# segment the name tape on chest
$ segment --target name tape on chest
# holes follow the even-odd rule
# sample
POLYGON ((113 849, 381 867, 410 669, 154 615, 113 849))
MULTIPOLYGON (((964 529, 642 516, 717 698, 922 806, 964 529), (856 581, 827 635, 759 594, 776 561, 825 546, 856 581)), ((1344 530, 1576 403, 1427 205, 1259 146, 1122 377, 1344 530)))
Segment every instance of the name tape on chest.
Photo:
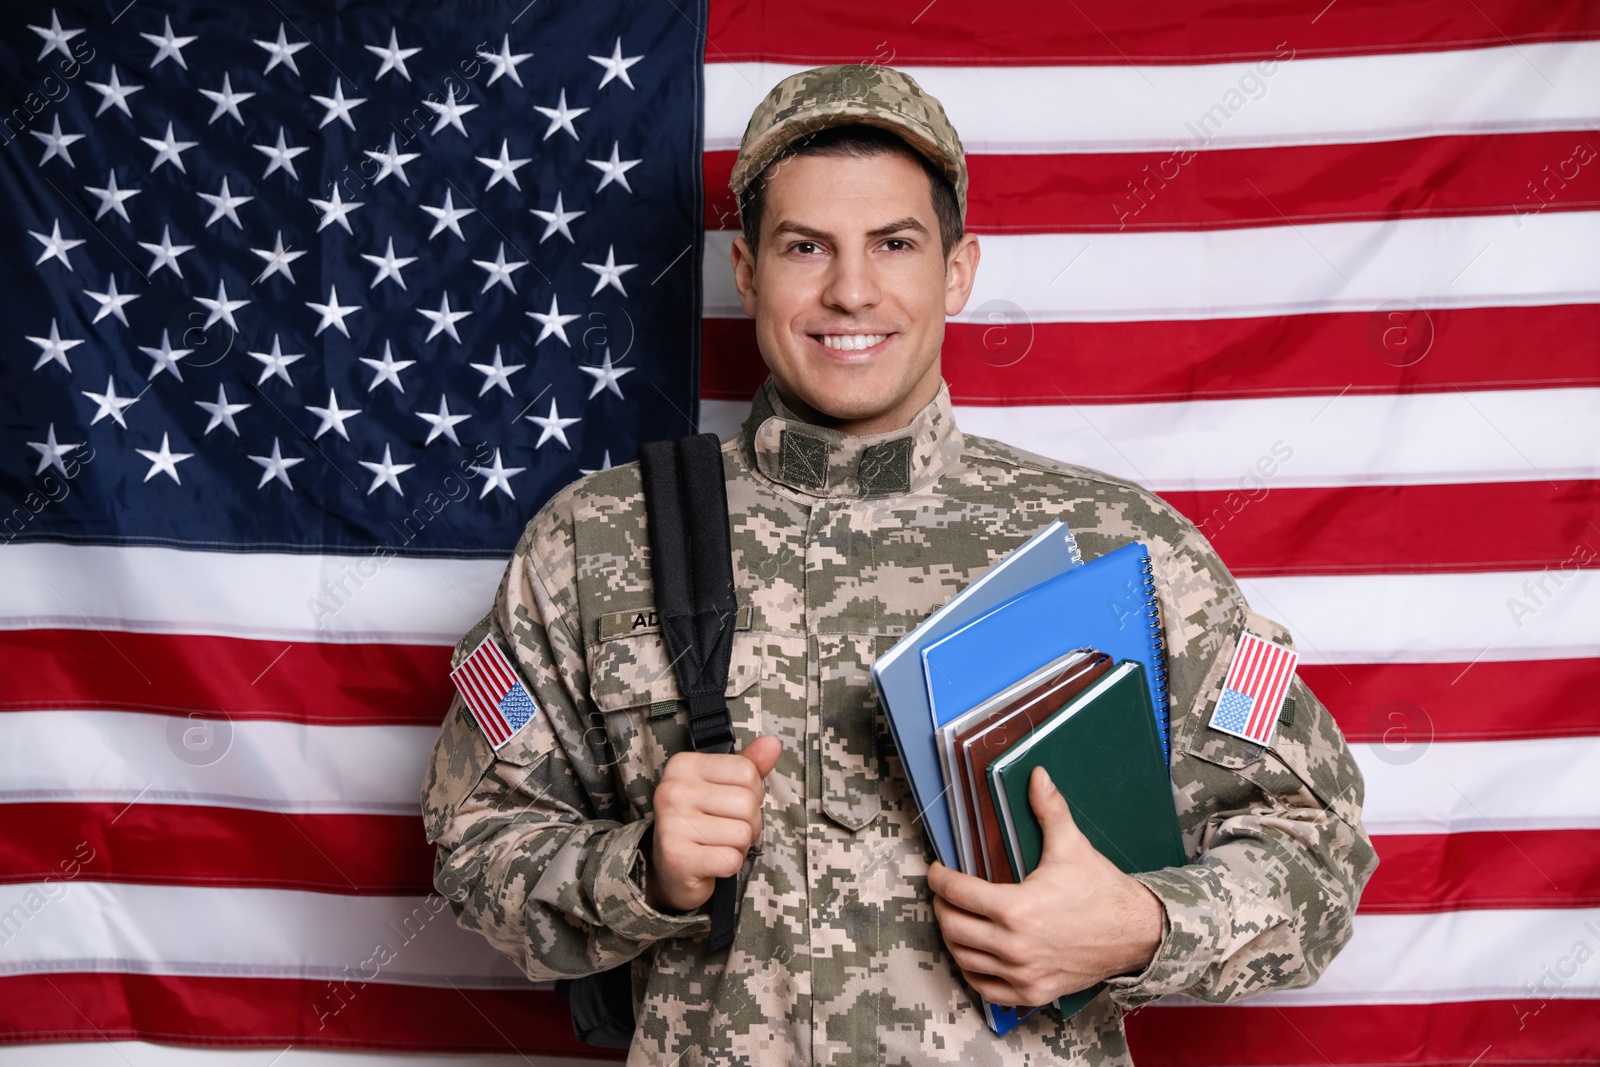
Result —
POLYGON ((1297 652, 1243 631, 1224 680, 1222 692, 1208 724, 1213 728, 1263 746, 1269 745, 1283 708, 1299 657, 1297 652))
POLYGON ((506 744, 519 729, 532 719, 540 709, 493 636, 485 636, 475 649, 451 673, 451 678, 478 725, 496 751, 506 744))

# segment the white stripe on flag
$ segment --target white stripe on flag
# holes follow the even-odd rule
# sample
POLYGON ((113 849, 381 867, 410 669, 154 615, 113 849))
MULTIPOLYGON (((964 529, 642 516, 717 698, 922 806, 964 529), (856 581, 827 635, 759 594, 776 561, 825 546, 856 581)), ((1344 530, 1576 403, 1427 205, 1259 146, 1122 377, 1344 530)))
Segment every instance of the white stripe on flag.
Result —
MULTIPOLYGON (((1249 491, 1318 486, 1509 482, 1600 478, 1600 389, 1574 388, 1366 395, 1315 396, 1152 403, 1077 405, 956 406, 956 423, 965 433, 994 438, 1035 453, 1138 482, 1154 491, 1199 490, 1249 491), (1279 461, 1274 475, 1263 483, 1252 471, 1266 457, 1279 461)), ((744 402, 702 401, 701 428, 725 436, 736 432, 749 406, 744 402)), ((1064 373, 1070 373, 1070 354, 1039 352, 1037 358, 1058 360, 1064 373)))
MULTIPOLYGON (((1600 42, 1589 41, 1250 63, 901 67, 943 104, 968 153, 1122 152, 1159 151, 1203 143, 1209 148, 1383 141, 1428 136, 1563 129, 1584 130, 1600 118, 1600 42), (1231 93, 1244 102, 1229 113, 1225 99, 1231 93), (1016 101, 1050 101, 1052 106, 1018 107, 1016 101)), ((806 67, 785 64, 708 62, 705 67, 706 149, 736 150, 753 109, 779 80, 806 67)))
POLYGON ((475 932, 461 929, 444 897, 346 895, 287 890, 146 885, 82 881, 0 885, 0 914, 27 914, 17 934, 0 944, 0 975, 80 971, 122 973, 343 980, 359 973, 364 981, 446 987, 451 983, 470 988, 528 988, 526 976, 475 932), (379 945, 389 946, 393 959, 378 966, 379 945))
MULTIPOLYGON (((190 725, 187 719, 138 713, 76 710, 0 713, 0 802, 193 804, 289 813, 420 815, 418 793, 438 729, 430 727, 313 726, 256 720, 235 722, 227 755, 209 767, 194 767, 173 754, 168 730, 190 725)), ((1435 833, 1501 829, 1600 829, 1600 791, 1593 787, 1592 768, 1600 765, 1600 737, 1437 743, 1422 746, 1421 755, 1369 743, 1350 746, 1367 783, 1366 824, 1370 833, 1435 833)))
POLYGON ((180 716, 97 710, 55 710, 0 712, 0 803, 41 802, 192 804, 295 813, 420 815, 419 791, 438 728, 415 726, 312 725, 251 719, 211 724, 217 757, 209 766, 198 763, 211 754, 185 751, 181 734, 196 722, 180 716))
MULTIPOLYGON (((1296 576, 1242 580, 1254 607, 1290 627, 1305 662, 1467 662, 1477 659, 1569 658, 1600 655, 1600 572, 1553 569, 1543 572, 1296 576), (1507 605, 1512 598, 1537 610, 1512 614, 1507 605)), ((22 628, 63 602, 55 590, 67 592, 83 614, 56 616, 50 626, 230 634, 254 610, 264 619, 288 621, 299 609, 307 556, 181 552, 163 549, 28 545, 0 548, 0 629, 22 628), (184 591, 198 575, 217 577, 204 610, 184 591)), ((503 566, 465 565, 455 561, 417 560, 412 567, 384 572, 385 596, 396 603, 384 621, 394 628, 439 627, 440 644, 451 644, 477 620, 494 595, 503 566), (439 586, 456 587, 445 599, 434 596, 439 586)), ((1600 390, 1538 390, 1526 395, 1547 405, 1545 445, 1565 434, 1563 393, 1591 395, 1600 424, 1600 390)), ((1481 409, 1504 415, 1515 406, 1499 404, 1492 394, 1474 394, 1481 409)), ((1507 433, 1531 432, 1535 422, 1531 409, 1525 421, 1499 423, 1507 433)), ((1324 422, 1347 405, 1359 407, 1363 400, 1346 396, 1329 407, 1324 422)), ((290 640, 317 640, 327 635, 284 629, 290 640)), ((350 631, 334 639, 368 640, 372 633, 350 631)), ((1183 428, 1154 419, 1178 437, 1183 428)), ((1353 435, 1346 443, 1354 452, 1362 438, 1353 435)), ((1285 468, 1303 461, 1299 450, 1285 468)), ((1004 416, 1021 409, 991 409, 1004 416)))
MULTIPOLYGON (((1600 211, 1562 211, 1520 216, 1512 214, 1323 223, 1197 231, 978 235, 983 260, 965 310, 955 320, 992 322, 993 302, 1002 300, 1016 322, 1103 322, 1190 320, 1376 311, 1399 300, 1429 308, 1542 306, 1600 301, 1600 258, 1589 251, 1600 246, 1600 211)), ((706 232, 704 315, 711 318, 743 318, 729 260, 734 231, 706 232)))

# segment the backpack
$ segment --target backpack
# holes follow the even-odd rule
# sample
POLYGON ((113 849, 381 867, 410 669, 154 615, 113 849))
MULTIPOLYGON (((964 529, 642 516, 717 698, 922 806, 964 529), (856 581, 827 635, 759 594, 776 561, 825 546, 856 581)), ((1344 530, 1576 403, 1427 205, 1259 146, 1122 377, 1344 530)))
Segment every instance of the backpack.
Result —
MULTIPOLYGON (((698 434, 676 440, 641 444, 639 455, 648 524, 656 612, 680 690, 688 706, 691 745, 697 752, 732 753, 735 742, 725 698, 737 609, 732 565, 729 515, 720 444, 715 434, 698 434)), ((635 1027, 630 962, 598 973, 557 983, 568 997, 574 1031, 580 1040, 597 1047, 623 1049, 630 1046, 635 1027)), ((718 879, 709 903, 711 927, 705 946, 708 952, 720 951, 732 943, 736 915, 737 880, 732 876, 718 879)))

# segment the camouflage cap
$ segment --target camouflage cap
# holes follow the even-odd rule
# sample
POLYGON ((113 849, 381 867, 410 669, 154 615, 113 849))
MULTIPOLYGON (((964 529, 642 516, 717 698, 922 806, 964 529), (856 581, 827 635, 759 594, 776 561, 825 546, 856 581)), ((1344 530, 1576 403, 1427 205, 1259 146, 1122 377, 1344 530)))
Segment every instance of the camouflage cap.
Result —
POLYGON ((777 84, 755 109, 745 131, 729 183, 737 198, 787 146, 803 136, 829 127, 857 123, 880 127, 898 134, 908 145, 938 166, 954 186, 959 210, 965 218, 968 180, 964 149, 939 100, 924 91, 910 75, 886 66, 870 64, 842 64, 811 69, 791 75, 777 84))

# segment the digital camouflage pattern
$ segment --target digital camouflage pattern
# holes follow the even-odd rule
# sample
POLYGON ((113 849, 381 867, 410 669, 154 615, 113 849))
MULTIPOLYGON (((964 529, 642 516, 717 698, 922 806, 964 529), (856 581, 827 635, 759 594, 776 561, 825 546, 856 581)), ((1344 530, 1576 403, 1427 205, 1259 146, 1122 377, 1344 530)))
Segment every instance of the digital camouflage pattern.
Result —
POLYGON ((652 823, 652 792, 669 755, 688 749, 686 714, 654 619, 645 513, 636 464, 598 472, 565 488, 535 516, 513 554, 491 613, 457 645, 458 660, 490 629, 504 642, 543 710, 496 755, 457 698, 444 724, 423 790, 427 834, 438 846, 436 882, 460 917, 537 980, 579 975, 631 960, 639 1022, 630 1064, 1127 1064, 1122 1011, 1178 990, 1215 1002, 1313 982, 1349 937, 1358 897, 1377 860, 1361 825, 1362 779, 1328 711, 1297 679, 1293 707, 1267 749, 1206 726, 1241 629, 1288 644, 1287 631, 1253 612, 1202 534, 1164 502, 1135 485, 958 432, 946 389, 904 431, 857 438, 805 424, 786 411, 767 383, 740 434, 723 443, 740 610, 727 697, 739 746, 773 733, 784 747, 767 787, 762 838, 740 872, 741 904, 732 948, 705 953, 706 916, 661 914, 644 902, 641 839, 652 823), (1140 876, 1166 906, 1165 936, 1144 973, 1120 978, 1067 1024, 1046 1008, 1002 1038, 991 1034, 940 937, 926 883, 929 849, 868 674, 872 660, 992 564, 1056 517, 1071 527, 1087 559, 1137 539, 1149 546, 1164 624, 1171 684, 1174 791, 1191 865, 1140 876))
POLYGON ((755 109, 745 131, 729 184, 741 203, 744 190, 790 144, 800 137, 836 125, 859 123, 885 128, 901 136, 910 146, 940 167, 954 186, 961 218, 966 215, 968 180, 964 149, 940 102, 903 71, 875 64, 843 64, 816 68, 793 74, 779 82, 755 109))

